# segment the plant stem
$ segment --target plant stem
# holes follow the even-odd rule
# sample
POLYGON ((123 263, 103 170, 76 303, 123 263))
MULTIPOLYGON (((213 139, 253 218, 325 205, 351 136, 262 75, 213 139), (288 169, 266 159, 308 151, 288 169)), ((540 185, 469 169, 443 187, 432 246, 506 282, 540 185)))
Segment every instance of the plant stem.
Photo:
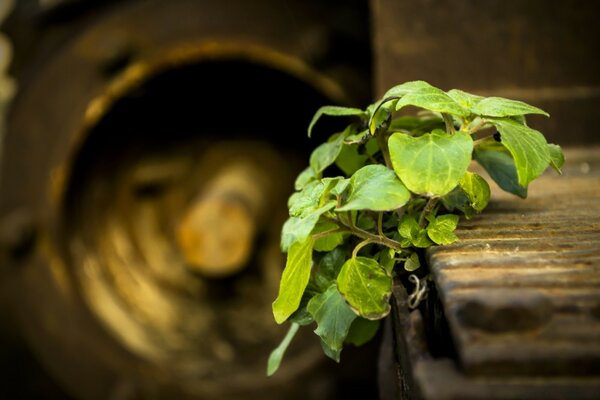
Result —
POLYGON ((352 257, 353 259, 357 257, 358 252, 364 247, 369 244, 373 243, 374 242, 370 239, 365 239, 365 240, 359 243, 354 249, 352 253, 352 257))
POLYGON ((443 118, 445 123, 447 133, 451 135, 455 133, 454 125, 452 120, 449 114, 446 113, 442 113, 443 118))
POLYGON ((355 226, 351 226, 347 224, 339 218, 334 218, 336 219, 331 219, 331 221, 341 225, 345 228, 351 233, 360 238, 366 240, 370 240, 374 243, 386 246, 395 250, 401 250, 402 248, 401 244, 398 242, 385 236, 376 235, 355 226))
POLYGON ((426 227, 425 226, 425 221, 427 214, 429 214, 434 208, 439 200, 439 198, 435 198, 435 197, 429 199, 422 211, 419 218, 419 226, 422 228, 426 227))
POLYGON ((378 214, 378 218, 377 223, 378 233, 380 236, 384 236, 382 227, 383 221, 383 212, 379 212, 378 214))
POLYGON ((318 233, 312 235, 313 240, 315 240, 315 241, 324 237, 338 233, 346 232, 347 230, 343 228, 336 228, 330 230, 318 233))
POLYGON ((470 129, 469 129, 468 133, 471 134, 475 133, 476 132, 482 128, 487 122, 487 121, 482 119, 477 125, 470 129))
POLYGON ((381 134, 376 135, 377 143, 382 153, 384 160, 385 164, 388 168, 393 169, 393 168, 389 152, 387 141, 385 136, 381 134))

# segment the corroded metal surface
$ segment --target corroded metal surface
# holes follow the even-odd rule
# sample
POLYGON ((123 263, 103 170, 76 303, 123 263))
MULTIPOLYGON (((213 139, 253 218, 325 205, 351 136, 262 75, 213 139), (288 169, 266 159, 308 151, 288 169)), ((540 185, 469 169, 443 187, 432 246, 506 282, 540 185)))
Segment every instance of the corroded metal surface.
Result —
POLYGON ((529 199, 523 201, 495 191, 488 210, 481 216, 462 222, 457 233, 461 241, 453 245, 434 249, 428 255, 433 276, 438 288, 457 353, 457 364, 435 361, 417 364, 415 373, 425 398, 593 398, 600 393, 600 148, 568 151, 563 176, 545 175, 530 187, 529 199))

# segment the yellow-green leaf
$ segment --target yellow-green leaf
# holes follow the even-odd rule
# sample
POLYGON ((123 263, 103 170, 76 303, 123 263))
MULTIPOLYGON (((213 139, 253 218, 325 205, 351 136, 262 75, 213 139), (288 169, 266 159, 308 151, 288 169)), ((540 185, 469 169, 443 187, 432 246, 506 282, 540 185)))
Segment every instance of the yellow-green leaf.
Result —
POLYGON ((441 196, 451 191, 457 184, 466 171, 471 159, 471 155, 473 147, 473 141, 469 135, 462 133, 450 135, 440 130, 436 130, 418 137, 414 137, 400 133, 396 133, 391 136, 388 143, 392 163, 395 172, 407 188, 414 193, 426 196, 441 196))
POLYGON ((273 350, 268 358, 267 373, 268 376, 272 376, 279 368, 283 357, 289 345, 299 330, 300 324, 292 323, 286 335, 278 347, 273 350))
POLYGON ((308 236, 303 242, 295 242, 289 249, 286 265, 280 282, 279 293, 278 297, 273 303, 272 307, 275 320, 278 324, 282 323, 298 309, 305 289, 309 281, 312 261, 313 244, 314 244, 312 237, 308 236))
POLYGON ((376 261, 370 258, 364 257, 358 257, 347 260, 344 264, 338 276, 337 281, 339 290, 355 312, 362 317, 367 319, 374 320, 380 319, 386 316, 390 311, 389 299, 391 295, 392 279, 376 261))
POLYGON ((512 100, 499 97, 489 97, 481 100, 472 108, 472 112, 477 115, 491 117, 500 117, 519 116, 527 114, 539 114, 549 116, 549 114, 542 110, 521 101, 512 100))
POLYGON ((317 110, 310 123, 308 129, 308 136, 310 137, 312 133, 313 128, 316 123, 323 115, 334 116, 353 116, 366 117, 366 113, 362 110, 355 108, 335 106, 323 106, 317 110))
POLYGON ((459 183, 460 188, 464 191, 469 201, 471 207, 478 212, 483 210, 488 204, 490 196, 490 188, 487 182, 480 176, 478 174, 467 171, 459 183))

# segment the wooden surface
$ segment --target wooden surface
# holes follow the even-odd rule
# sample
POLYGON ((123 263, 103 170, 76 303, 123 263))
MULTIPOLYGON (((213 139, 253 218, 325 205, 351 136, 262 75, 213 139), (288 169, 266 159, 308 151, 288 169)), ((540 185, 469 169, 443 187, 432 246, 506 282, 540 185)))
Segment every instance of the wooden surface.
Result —
POLYGON ((457 232, 460 239, 455 245, 435 248, 428 253, 429 264, 440 295, 457 353, 457 363, 435 360, 417 363, 415 374, 425 398, 597 398, 600 394, 600 147, 585 149, 573 149, 566 152, 567 160, 562 177, 550 172, 530 186, 529 199, 522 200, 495 190, 489 207, 482 215, 461 223, 457 232))

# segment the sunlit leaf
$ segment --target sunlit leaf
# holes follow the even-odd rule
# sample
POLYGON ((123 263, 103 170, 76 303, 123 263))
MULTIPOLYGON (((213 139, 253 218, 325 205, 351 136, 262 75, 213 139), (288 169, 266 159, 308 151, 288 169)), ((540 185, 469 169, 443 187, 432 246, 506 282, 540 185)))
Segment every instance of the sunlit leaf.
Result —
POLYGON ((337 282, 339 290, 355 312, 364 318, 373 320, 385 317, 390 311, 389 299, 391 295, 392 279, 376 261, 370 258, 364 257, 358 257, 347 260, 344 264, 337 278, 337 282))
POLYGON ((472 208, 477 211, 482 211, 488 204, 490 196, 490 188, 487 182, 480 176, 478 174, 467 171, 460 181, 459 185, 466 195, 472 208))
POLYGON ((299 308, 301 299, 310 277, 313 247, 314 241, 310 236, 301 242, 296 242, 289 248, 286 265, 280 281, 279 294, 277 298, 273 303, 272 307, 275 320, 278 324, 282 323, 299 308))
POLYGON ((398 232, 401 236, 401 240, 400 242, 403 247, 409 247, 426 248, 432 245, 432 241, 428 238, 426 230, 420 226, 415 217, 409 214, 405 214, 402 218, 398 227, 398 232))
POLYGON ((382 165, 377 164, 366 166, 355 172, 350 181, 348 198, 344 204, 335 211, 363 210, 384 211, 392 210, 403 206, 409 200, 410 196, 409 192, 393 171, 382 165))
POLYGON ((450 244, 458 240, 458 239, 454 232, 457 226, 459 219, 458 215, 450 214, 449 214, 429 218, 429 223, 426 230, 428 235, 432 241, 439 245, 445 245, 450 244))
POLYGON ((548 144, 548 147, 550 159, 550 164, 557 173, 562 174, 561 168, 565 162, 565 158, 561 148, 555 144, 548 144))
POLYGON ((441 196, 451 191, 458 183, 460 179, 464 174, 471 160, 471 155, 473 147, 473 141, 469 135, 461 133, 450 135, 440 130, 436 130, 431 133, 416 137, 400 133, 396 133, 391 136, 388 143, 392 164, 397 175, 411 192, 427 196, 441 196))
POLYGON ((336 134, 328 141, 318 146, 311 154, 309 163, 315 175, 319 176, 324 170, 335 162, 343 147, 343 134, 336 134))
POLYGON ((488 97, 479 101, 472 109, 473 113, 481 116, 494 117, 499 117, 518 116, 528 114, 539 114, 549 116, 549 114, 542 110, 521 101, 512 100, 499 97, 488 97))

